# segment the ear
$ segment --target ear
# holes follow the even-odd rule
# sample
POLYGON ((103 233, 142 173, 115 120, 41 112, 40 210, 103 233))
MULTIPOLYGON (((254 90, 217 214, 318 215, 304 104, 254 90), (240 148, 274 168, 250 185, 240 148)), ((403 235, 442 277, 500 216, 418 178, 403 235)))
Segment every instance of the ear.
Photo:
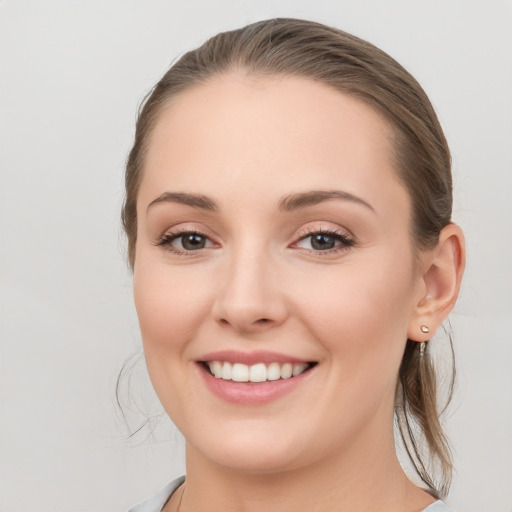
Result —
POLYGON ((434 249, 425 253, 422 258, 421 296, 415 306, 415 310, 412 316, 408 331, 408 339, 421 342, 431 339, 439 327, 446 318, 453 308, 459 293, 461 281, 465 265, 465 244, 462 230, 455 224, 451 223, 441 231, 438 243, 434 249))

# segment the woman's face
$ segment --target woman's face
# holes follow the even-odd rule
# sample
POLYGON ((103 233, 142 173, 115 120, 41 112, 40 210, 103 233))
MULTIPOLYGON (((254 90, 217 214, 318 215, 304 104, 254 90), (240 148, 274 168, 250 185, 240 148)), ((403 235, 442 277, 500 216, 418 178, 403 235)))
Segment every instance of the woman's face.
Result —
POLYGON ((324 85, 301 78, 252 78, 233 73, 185 91, 161 115, 151 139, 138 199, 138 232, 134 275, 135 297, 149 373, 161 402, 186 439, 189 450, 201 458, 238 471, 278 471, 305 466, 326 457, 335 457, 391 434, 396 377, 407 338, 419 329, 415 308, 425 291, 410 236, 410 200, 393 167, 389 127, 371 107, 324 85))

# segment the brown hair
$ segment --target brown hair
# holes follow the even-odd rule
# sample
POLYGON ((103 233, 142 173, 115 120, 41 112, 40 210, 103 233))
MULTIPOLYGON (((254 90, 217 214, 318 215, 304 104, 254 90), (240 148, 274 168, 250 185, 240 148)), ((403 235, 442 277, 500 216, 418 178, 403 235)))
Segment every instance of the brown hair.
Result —
MULTIPOLYGON (((313 22, 293 19, 273 19, 254 23, 238 30, 221 33, 208 40, 200 47, 183 55, 166 73, 144 100, 139 111, 134 144, 128 158, 126 172, 126 196, 122 214, 122 222, 128 238, 129 265, 134 265, 137 230, 136 201, 144 167, 144 161, 153 127, 164 106, 186 89, 204 83, 216 75, 236 70, 257 76, 276 75, 302 77, 320 82, 359 99, 376 108, 392 128, 397 174, 410 193, 412 208, 411 233, 417 249, 433 248, 436 244, 441 230, 451 222, 452 190, 450 153, 441 127, 430 101, 417 81, 399 64, 386 53, 367 42, 337 29, 313 22)), ((444 496, 449 488, 452 467, 449 447, 440 425, 435 372, 428 351, 420 358, 418 343, 408 339, 399 373, 395 403, 395 416, 401 438, 419 476, 435 495, 444 496), (441 477, 437 482, 432 475, 431 465, 441 467, 441 477), (422 454, 422 440, 426 441, 429 456, 426 460, 422 454)))

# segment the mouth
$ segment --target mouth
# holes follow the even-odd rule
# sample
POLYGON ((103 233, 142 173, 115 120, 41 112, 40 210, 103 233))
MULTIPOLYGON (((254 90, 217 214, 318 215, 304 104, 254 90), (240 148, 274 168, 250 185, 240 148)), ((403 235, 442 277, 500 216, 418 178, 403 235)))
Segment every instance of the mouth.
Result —
POLYGON ((202 365, 209 374, 218 379, 240 383, 260 383, 283 380, 288 380, 301 375, 312 369, 318 363, 314 362, 274 362, 266 363, 260 362, 255 364, 249 365, 241 363, 232 363, 228 361, 212 360, 214 361, 201 361, 202 365))
POLYGON ((206 386, 212 393, 225 402, 245 406, 257 406, 272 402, 290 394, 299 389, 305 389, 303 384, 311 379, 318 362, 272 351, 259 350, 250 352, 246 352, 234 350, 221 350, 202 355, 196 362, 206 386))

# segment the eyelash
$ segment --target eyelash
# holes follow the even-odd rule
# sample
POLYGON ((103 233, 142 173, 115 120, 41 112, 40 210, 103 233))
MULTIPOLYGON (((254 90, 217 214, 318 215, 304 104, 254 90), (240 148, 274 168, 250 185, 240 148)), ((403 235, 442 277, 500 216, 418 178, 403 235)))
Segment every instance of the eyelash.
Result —
POLYGON ((182 250, 173 246, 172 242, 187 235, 196 235, 207 240, 209 239, 209 237, 198 231, 183 229, 185 230, 178 230, 174 232, 170 232, 166 233, 157 240, 155 244, 157 246, 163 247, 166 250, 172 253, 180 255, 191 256, 195 253, 199 253, 202 249, 197 250, 193 251, 189 250, 182 250))
POLYGON ((331 249, 325 250, 321 250, 305 249, 306 251, 315 253, 315 255, 332 255, 346 250, 355 245, 355 241, 345 233, 340 231, 320 228, 321 229, 308 228, 305 233, 301 234, 299 240, 294 245, 313 236, 324 236, 333 238, 335 242, 340 242, 338 245, 331 249))
MULTIPOLYGON (((340 242, 338 245, 331 249, 324 250, 302 249, 316 255, 332 255, 345 250, 355 245, 355 241, 346 234, 339 231, 319 228, 321 229, 309 229, 304 233, 300 235, 300 237, 294 245, 313 236, 324 236, 333 238, 336 242, 340 242)), ((161 247, 170 252, 178 255, 191 256, 195 253, 200 253, 204 248, 196 250, 182 250, 172 245, 174 241, 187 235, 196 235, 206 240, 210 240, 208 236, 198 231, 184 229, 166 233, 155 242, 155 245, 161 247)))

